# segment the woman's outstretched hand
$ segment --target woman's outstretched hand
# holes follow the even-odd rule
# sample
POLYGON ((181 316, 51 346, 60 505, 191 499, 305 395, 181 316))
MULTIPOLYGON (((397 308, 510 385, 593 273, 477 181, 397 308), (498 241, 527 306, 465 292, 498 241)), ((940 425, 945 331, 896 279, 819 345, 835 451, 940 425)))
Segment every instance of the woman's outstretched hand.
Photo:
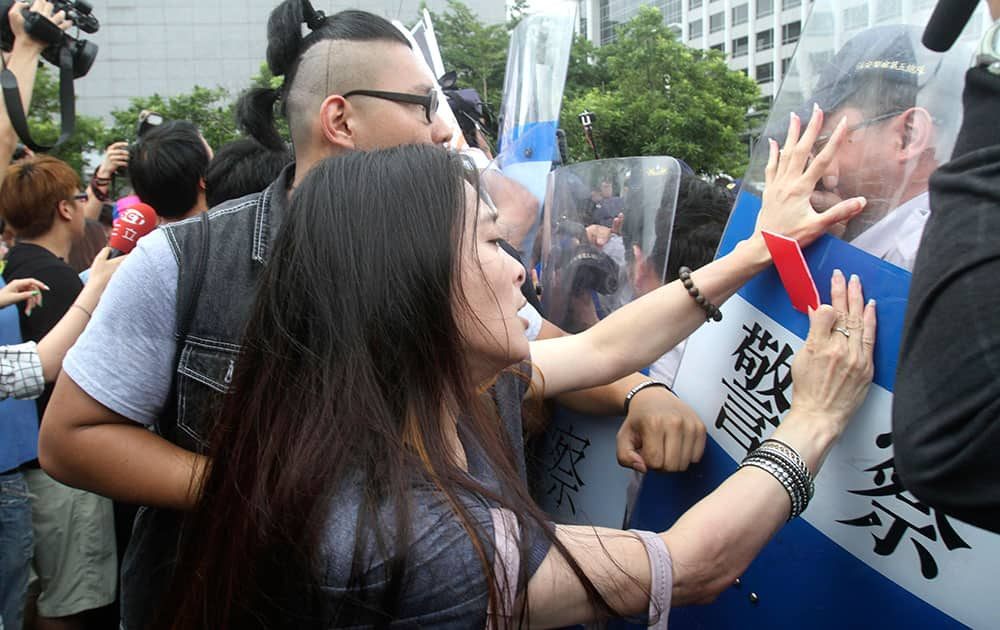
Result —
POLYGON ((865 399, 873 377, 873 353, 876 329, 876 312, 874 300, 865 305, 860 279, 853 274, 848 282, 840 270, 835 270, 831 282, 831 305, 822 305, 816 310, 810 312, 810 329, 804 345, 796 354, 792 364, 792 375, 794 386, 792 409, 800 416, 821 419, 837 436, 842 432, 850 418, 865 399))
POLYGON ((766 230, 794 238, 803 248, 837 224, 847 222, 864 208, 866 200, 862 197, 847 199, 820 213, 810 204, 810 197, 823 174, 827 171, 847 133, 846 119, 842 119, 821 151, 814 156, 813 147, 823 123, 823 112, 816 105, 804 133, 801 129, 801 119, 792 112, 785 145, 779 150, 777 142, 769 138, 769 157, 765 172, 765 184, 762 207, 758 216, 755 233, 766 230))

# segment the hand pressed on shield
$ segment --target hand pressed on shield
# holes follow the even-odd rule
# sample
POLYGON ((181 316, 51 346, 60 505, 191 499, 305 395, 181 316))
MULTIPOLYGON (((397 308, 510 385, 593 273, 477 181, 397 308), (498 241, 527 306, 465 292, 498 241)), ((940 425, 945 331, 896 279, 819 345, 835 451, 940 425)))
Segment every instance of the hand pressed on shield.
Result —
POLYGON ((842 119, 820 153, 812 158, 813 145, 823 124, 823 112, 815 106, 807 128, 802 132, 800 118, 792 113, 784 147, 779 151, 777 142, 769 138, 769 157, 765 172, 765 186, 761 210, 758 216, 755 233, 767 230, 793 238, 805 247, 836 224, 845 223, 864 209, 866 201, 863 197, 847 199, 819 211, 811 204, 811 198, 820 180, 846 136, 846 122, 842 119))
POLYGON ((841 271, 835 270, 831 282, 831 305, 822 305, 816 310, 810 312, 810 330, 804 346, 797 353, 792 365, 792 374, 794 386, 792 409, 798 415, 824 422, 827 428, 839 435, 852 415, 865 399, 873 376, 873 353, 876 329, 876 312, 874 300, 865 305, 860 279, 854 274, 848 283, 841 271))

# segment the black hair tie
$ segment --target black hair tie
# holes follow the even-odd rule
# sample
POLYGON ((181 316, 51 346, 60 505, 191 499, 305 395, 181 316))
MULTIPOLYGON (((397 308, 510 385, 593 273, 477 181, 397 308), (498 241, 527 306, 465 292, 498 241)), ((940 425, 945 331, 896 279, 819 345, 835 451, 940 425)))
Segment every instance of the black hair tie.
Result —
POLYGON ((321 28, 325 24, 326 16, 323 11, 314 9, 308 0, 303 0, 303 10, 306 24, 311 31, 315 31, 321 28))

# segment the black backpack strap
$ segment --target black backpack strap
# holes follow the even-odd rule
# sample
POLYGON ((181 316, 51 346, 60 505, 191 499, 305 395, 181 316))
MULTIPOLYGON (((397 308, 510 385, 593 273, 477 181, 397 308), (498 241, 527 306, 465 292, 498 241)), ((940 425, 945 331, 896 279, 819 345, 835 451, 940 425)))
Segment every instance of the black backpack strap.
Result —
POLYGON ((46 152, 62 144, 72 136, 75 126, 75 103, 73 81, 73 58, 69 46, 63 46, 60 52, 60 85, 59 89, 60 99, 61 133, 54 145, 45 145, 35 142, 31 135, 22 102, 16 76, 6 66, 0 72, 0 82, 8 116, 12 126, 24 145, 36 152, 46 152))

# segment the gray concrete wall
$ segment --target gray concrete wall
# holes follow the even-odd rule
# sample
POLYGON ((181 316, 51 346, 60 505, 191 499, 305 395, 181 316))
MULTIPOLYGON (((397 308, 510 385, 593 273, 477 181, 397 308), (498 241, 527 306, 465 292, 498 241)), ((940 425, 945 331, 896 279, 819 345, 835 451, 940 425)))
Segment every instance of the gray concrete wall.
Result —
MULTIPOLYGON (((258 72, 265 55, 267 17, 279 0, 91 0, 102 29, 96 34, 82 36, 95 42, 100 48, 96 62, 88 75, 76 82, 78 113, 107 117, 112 109, 126 107, 130 97, 158 94, 166 97, 187 92, 197 85, 208 87, 222 86, 234 94, 248 86, 250 78, 258 72)), ((348 8, 360 8, 412 25, 417 19, 420 0, 368 0, 361 2, 314 0, 313 5, 329 14, 348 8)), ((502 0, 465 0, 484 22, 494 23, 506 20, 506 6, 502 0)), ((429 0, 428 5, 433 11, 443 11, 447 6, 445 0, 429 0)))

